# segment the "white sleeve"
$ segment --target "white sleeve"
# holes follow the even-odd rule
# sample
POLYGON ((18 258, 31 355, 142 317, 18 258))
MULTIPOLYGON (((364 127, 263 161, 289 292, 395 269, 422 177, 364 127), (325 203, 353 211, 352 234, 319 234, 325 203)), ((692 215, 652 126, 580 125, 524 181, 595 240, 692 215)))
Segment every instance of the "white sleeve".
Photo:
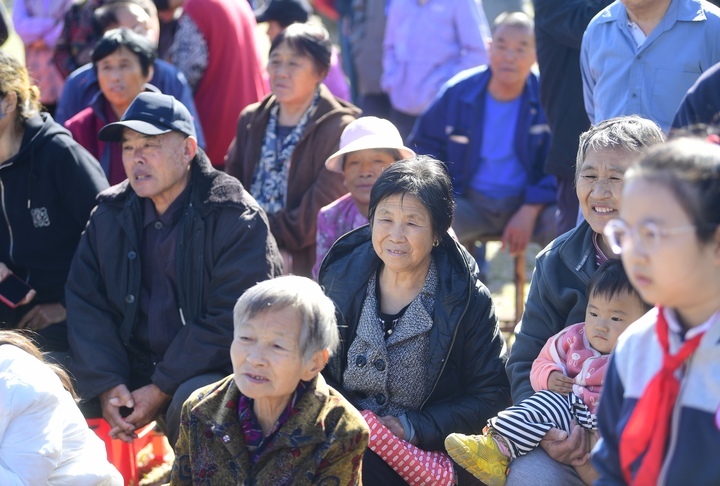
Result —
POLYGON ((0 403, 2 408, 0 412, 0 484, 5 486, 20 485, 35 485, 46 484, 49 477, 57 465, 61 454, 64 422, 61 418, 52 419, 58 404, 58 396, 37 389, 18 377, 13 373, 0 373, 0 403))

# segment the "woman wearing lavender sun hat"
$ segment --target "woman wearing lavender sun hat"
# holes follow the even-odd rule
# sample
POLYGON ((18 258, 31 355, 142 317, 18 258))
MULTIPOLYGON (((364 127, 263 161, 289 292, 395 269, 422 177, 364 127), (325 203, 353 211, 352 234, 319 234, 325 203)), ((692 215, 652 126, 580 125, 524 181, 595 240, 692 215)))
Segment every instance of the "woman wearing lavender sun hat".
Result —
POLYGON ((343 132, 340 141, 340 149, 325 161, 325 166, 328 170, 343 174, 345 187, 350 192, 321 209, 317 217, 316 260, 313 270, 313 277, 317 278, 321 262, 335 241, 344 234, 368 223, 368 210, 372 186, 384 169, 397 160, 415 157, 415 152, 403 145, 402 139, 396 127, 387 120, 375 117, 362 117, 350 123, 343 132))

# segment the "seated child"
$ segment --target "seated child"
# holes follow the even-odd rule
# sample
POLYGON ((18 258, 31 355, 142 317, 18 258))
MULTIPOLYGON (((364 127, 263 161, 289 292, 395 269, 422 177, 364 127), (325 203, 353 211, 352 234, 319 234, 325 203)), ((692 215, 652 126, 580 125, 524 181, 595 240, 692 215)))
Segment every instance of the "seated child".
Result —
POLYGON ((536 393, 489 420, 484 435, 478 436, 451 434, 444 440, 447 451, 456 462, 488 486, 504 486, 509 462, 537 447, 552 427, 570 431, 572 419, 588 430, 597 431, 596 409, 611 351, 618 337, 627 327, 650 309, 641 299, 630 283, 619 260, 611 260, 602 265, 588 283, 588 303, 585 322, 569 326, 548 340, 532 366, 531 381, 536 393))

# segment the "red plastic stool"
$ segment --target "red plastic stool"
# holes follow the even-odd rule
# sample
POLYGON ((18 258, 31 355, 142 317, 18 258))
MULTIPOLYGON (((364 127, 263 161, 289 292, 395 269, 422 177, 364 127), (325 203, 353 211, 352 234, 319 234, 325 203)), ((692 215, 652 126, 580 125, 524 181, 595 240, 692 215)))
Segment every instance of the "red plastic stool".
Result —
POLYGON ((138 452, 151 443, 155 457, 162 462, 166 452, 164 436, 155 432, 155 421, 136 431, 138 437, 130 444, 111 438, 109 432, 111 428, 108 422, 102 418, 87 419, 87 424, 105 444, 108 459, 118 470, 123 477, 127 486, 134 486, 139 483, 141 470, 138 464, 138 452))

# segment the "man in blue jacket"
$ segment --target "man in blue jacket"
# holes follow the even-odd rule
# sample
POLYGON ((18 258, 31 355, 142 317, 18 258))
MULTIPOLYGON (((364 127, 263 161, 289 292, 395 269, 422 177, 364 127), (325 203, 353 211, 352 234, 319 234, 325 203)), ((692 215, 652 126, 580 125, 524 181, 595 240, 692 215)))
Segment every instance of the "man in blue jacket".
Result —
POLYGON ((460 241, 467 242, 484 235, 502 234, 503 247, 513 255, 523 252, 531 239, 543 245, 552 240, 555 234, 556 186, 555 178, 544 173, 550 138, 549 128, 539 102, 539 84, 537 75, 531 72, 535 59, 534 24, 524 13, 514 12, 499 16, 494 24, 489 65, 463 71, 445 84, 439 95, 418 121, 410 138, 411 145, 418 153, 432 155, 447 163, 456 194, 456 207, 454 229, 460 241))

